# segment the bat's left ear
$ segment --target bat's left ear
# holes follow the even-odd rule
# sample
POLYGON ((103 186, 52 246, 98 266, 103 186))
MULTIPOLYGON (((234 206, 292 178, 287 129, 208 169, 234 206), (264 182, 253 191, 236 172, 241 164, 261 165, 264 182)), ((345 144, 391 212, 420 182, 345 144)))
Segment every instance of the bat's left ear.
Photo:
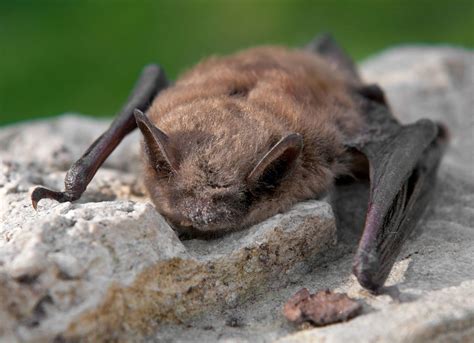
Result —
POLYGON ((272 187, 276 185, 291 170, 302 151, 303 147, 303 139, 301 135, 297 133, 291 133, 281 139, 264 155, 249 174, 246 181, 250 184, 255 184, 266 185, 272 187))
POLYGON ((154 168, 158 171, 165 170, 176 173, 178 169, 178 163, 177 152, 172 147, 168 136, 161 130, 154 125, 144 113, 137 109, 134 112, 135 119, 138 127, 142 133, 144 138, 147 155, 154 168))

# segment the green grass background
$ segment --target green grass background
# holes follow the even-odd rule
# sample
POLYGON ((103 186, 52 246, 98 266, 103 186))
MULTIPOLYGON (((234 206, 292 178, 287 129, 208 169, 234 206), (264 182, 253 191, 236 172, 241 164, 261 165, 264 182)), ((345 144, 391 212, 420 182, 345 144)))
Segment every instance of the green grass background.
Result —
POLYGON ((426 0, 396 1, 385 0, 305 1, 301 0, 251 1, 224 0, 162 1, 43 1, 39 0, 21 1, 0 0, 0 125, 23 120, 55 115, 67 112, 77 112, 98 116, 111 116, 121 106, 143 65, 150 62, 159 62, 172 78, 207 55, 216 53, 220 54, 259 44, 281 44, 296 46, 306 43, 319 31, 330 31, 352 56, 359 60, 393 45, 405 43, 446 43, 474 48, 474 0, 430 1, 426 0))

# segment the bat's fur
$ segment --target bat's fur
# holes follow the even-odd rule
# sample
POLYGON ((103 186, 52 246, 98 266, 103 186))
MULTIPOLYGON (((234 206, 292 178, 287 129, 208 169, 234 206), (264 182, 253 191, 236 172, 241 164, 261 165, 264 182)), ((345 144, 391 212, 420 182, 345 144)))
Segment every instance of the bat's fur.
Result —
POLYGON ((161 93, 154 101, 147 113, 151 121, 168 135, 170 148, 178 165, 175 172, 170 171, 160 151, 145 146, 145 178, 147 188, 156 207, 177 229, 200 233, 218 233, 224 230, 246 227, 287 209, 296 202, 320 196, 330 188, 336 176, 348 173, 350 160, 344 148, 344 140, 358 131, 362 121, 349 91, 352 82, 333 65, 312 53, 275 47, 253 48, 227 57, 213 57, 205 60, 186 73, 171 87, 161 93), (303 150, 285 177, 264 188, 249 183, 246 178, 258 162, 276 142, 290 133, 302 134, 304 145, 303 150), (160 166, 152 165, 150 160, 161 160, 160 166))

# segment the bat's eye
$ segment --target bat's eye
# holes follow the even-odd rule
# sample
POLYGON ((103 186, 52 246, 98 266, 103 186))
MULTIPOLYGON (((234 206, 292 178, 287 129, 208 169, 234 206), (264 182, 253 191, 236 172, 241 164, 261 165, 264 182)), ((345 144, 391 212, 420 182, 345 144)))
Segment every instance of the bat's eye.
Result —
POLYGON ((232 185, 231 183, 225 180, 219 179, 219 174, 217 170, 213 167, 208 164, 208 162, 201 160, 199 163, 199 168, 203 171, 206 176, 206 183, 208 187, 215 189, 223 189, 231 187, 232 185))
POLYGON ((213 181, 209 181, 208 184, 208 186, 214 189, 223 189, 228 188, 232 186, 230 183, 221 183, 213 181))
POLYGON ((228 92, 229 96, 234 97, 245 97, 248 95, 249 89, 245 87, 236 87, 234 88, 233 88, 228 92))

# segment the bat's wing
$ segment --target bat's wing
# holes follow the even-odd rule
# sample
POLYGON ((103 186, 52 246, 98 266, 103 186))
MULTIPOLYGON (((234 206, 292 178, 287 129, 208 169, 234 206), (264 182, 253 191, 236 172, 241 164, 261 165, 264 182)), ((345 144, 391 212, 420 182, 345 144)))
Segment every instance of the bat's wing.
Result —
POLYGON ((165 75, 162 69, 156 65, 150 65, 145 67, 130 96, 125 105, 107 130, 95 141, 91 145, 80 159, 76 161, 68 171, 65 178, 65 191, 61 192, 55 191, 42 187, 37 187, 33 192, 31 196, 33 207, 36 209, 38 203, 41 199, 48 198, 56 200, 60 202, 73 201, 79 199, 99 168, 107 158, 127 134, 134 130, 137 126, 134 114, 135 109, 145 111, 159 92, 168 85, 165 75))
POLYGON ((347 144, 365 154, 369 162, 369 174, 370 180, 369 201, 364 229, 354 261, 353 271, 362 286, 371 290, 376 290, 382 287, 405 241, 413 230, 427 205, 436 180, 436 172, 443 153, 446 139, 444 130, 432 121, 426 119, 420 120, 413 124, 402 126, 395 121, 387 106, 369 99, 363 102, 366 123, 361 134, 347 144))
MULTIPOLYGON (((441 159, 446 139, 446 131, 432 121, 425 119, 409 125, 401 125, 393 116, 387 104, 382 90, 376 85, 361 86, 354 91, 354 96, 361 109, 365 122, 360 132, 347 143, 348 148, 360 152, 365 155, 368 161, 370 182, 369 201, 364 230, 354 260, 353 271, 362 286, 374 291, 382 287, 404 243, 420 218, 429 200, 429 196, 435 184, 437 168, 441 159)), ((321 38, 321 51, 316 43, 312 44, 311 49, 327 58, 335 58, 338 66, 360 80, 352 62, 329 36, 321 38)))

